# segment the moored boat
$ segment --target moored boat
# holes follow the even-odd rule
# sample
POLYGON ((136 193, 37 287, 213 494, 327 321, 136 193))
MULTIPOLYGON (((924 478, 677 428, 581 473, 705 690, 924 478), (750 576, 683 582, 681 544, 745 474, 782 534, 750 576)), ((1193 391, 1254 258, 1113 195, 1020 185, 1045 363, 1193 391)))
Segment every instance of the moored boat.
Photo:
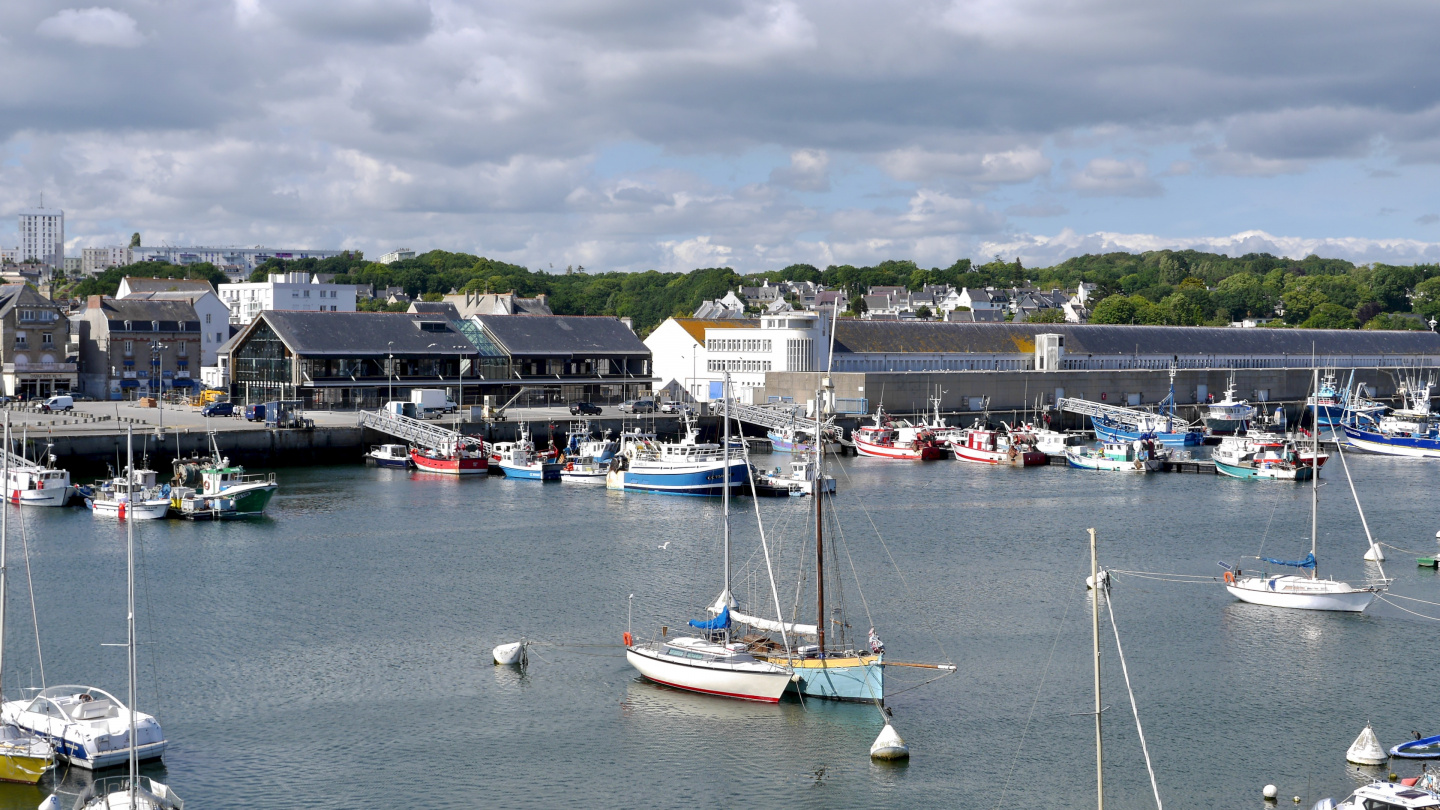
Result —
POLYGON ((1224 396, 1221 401, 1208 404, 1204 418, 1205 425, 1213 435, 1228 435, 1244 429, 1257 417, 1257 409, 1246 400, 1234 398, 1237 391, 1233 372, 1229 378, 1224 396))
POLYGON ((58 507, 67 505, 75 490, 71 485, 69 471, 59 468, 31 464, 22 466, 11 466, 5 478, 6 497, 11 503, 26 506, 58 507))
POLYGON ((1408 380, 1397 393, 1402 397, 1404 405, 1381 417, 1365 413, 1350 413, 1342 425, 1349 445, 1378 454, 1427 458, 1440 458, 1440 422, 1430 410, 1431 383, 1408 380))
POLYGON ((1065 452, 1068 465, 1075 468, 1102 471, 1113 471, 1146 473, 1163 469, 1165 458, 1164 452, 1156 447, 1153 441, 1146 439, 1137 439, 1123 442, 1104 441, 1098 449, 1070 447, 1065 452))
POLYGON ((230 458, 220 455, 213 432, 211 438, 212 455, 208 458, 177 459, 173 462, 175 471, 171 489, 171 506, 181 512, 193 512, 197 505, 209 506, 216 498, 231 502, 229 511, 238 517, 261 516, 278 488, 275 474, 247 474, 243 466, 230 464, 230 458))
POLYGON ((141 469, 131 471, 126 475, 99 482, 90 489, 85 499, 86 505, 95 517, 114 517, 122 520, 131 519, 144 520, 165 518, 168 514, 171 504, 169 485, 158 485, 158 475, 154 470, 141 469))
POLYGON ((933 433, 928 427, 911 425, 908 421, 893 419, 878 407, 872 425, 860 427, 853 431, 852 438, 858 454, 871 457, 900 460, 936 460, 946 456, 946 450, 935 438, 933 433))
POLYGON ((734 451, 728 437, 724 445, 698 442, 698 429, 685 414, 686 435, 677 443, 667 443, 639 436, 625 443, 621 454, 610 462, 606 485, 611 488, 660 494, 700 496, 719 496, 725 494, 727 478, 731 490, 748 484, 749 464, 734 451))
POLYGON ((757 494, 762 495, 799 497, 814 494, 817 483, 823 493, 834 494, 836 490, 836 481, 833 476, 822 473, 817 474, 812 450, 810 457, 802 457, 789 463, 788 469, 777 466, 771 472, 756 468, 752 470, 757 494))
MULTIPOLYGON (((1313 452, 1302 456, 1292 439, 1274 434, 1253 434, 1247 435, 1225 436, 1211 456, 1219 474, 1242 479, 1264 479, 1302 481, 1309 480, 1316 470, 1313 460, 1318 456, 1313 452)), ((1319 458, 1322 465, 1329 454, 1320 453, 1319 458)))
POLYGON ((383 444, 374 446, 365 455, 365 460, 368 465, 379 467, 402 468, 407 469, 413 465, 410 452, 406 445, 400 444, 383 444))
POLYGON ((410 459, 417 471, 449 475, 482 475, 488 473, 489 461, 483 442, 477 438, 462 435, 452 446, 441 448, 426 448, 412 447, 410 451, 410 459))
POLYGON ((1008 429, 998 430, 983 426, 977 421, 975 425, 961 432, 958 438, 951 442, 951 447, 957 459, 973 463, 994 464, 1007 464, 1017 466, 1035 466, 1048 464, 1049 460, 1046 454, 1035 449, 1034 444, 1008 429))

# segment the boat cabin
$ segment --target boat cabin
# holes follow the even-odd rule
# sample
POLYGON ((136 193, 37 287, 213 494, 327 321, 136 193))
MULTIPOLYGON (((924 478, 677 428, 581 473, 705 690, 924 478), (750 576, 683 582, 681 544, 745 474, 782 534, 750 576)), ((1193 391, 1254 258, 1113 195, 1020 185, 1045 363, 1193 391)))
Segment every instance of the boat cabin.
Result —
POLYGON ((1384 782, 1376 782, 1356 790, 1349 800, 1339 806, 1344 810, 1428 810, 1440 807, 1440 796, 1427 790, 1411 786, 1384 782))

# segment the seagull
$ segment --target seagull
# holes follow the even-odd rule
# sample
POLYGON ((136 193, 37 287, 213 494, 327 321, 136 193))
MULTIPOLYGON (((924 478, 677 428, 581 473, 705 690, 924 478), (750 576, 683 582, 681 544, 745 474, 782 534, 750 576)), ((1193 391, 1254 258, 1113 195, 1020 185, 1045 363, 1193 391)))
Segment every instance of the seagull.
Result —
POLYGON ((666 550, 670 544, 670 541, 666 541, 665 543, 657 547, 658 549, 662 550, 666 550))

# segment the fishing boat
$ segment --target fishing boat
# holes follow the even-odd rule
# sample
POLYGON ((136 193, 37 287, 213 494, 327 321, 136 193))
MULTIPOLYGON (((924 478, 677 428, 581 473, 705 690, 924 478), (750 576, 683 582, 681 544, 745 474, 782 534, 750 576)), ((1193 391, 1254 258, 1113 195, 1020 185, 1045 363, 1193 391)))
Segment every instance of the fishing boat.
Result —
POLYGON ((767 437, 771 443, 772 449, 777 452, 804 454, 809 454, 813 452, 814 441, 808 432, 799 430, 792 425, 777 429, 767 431, 767 437))
MULTIPOLYGON (((1384 404, 1367 400, 1360 393, 1364 386, 1348 384, 1343 388, 1338 386, 1336 375, 1327 372, 1322 378, 1319 388, 1307 397, 1306 409, 1314 414, 1317 424, 1323 427, 1337 427, 1353 416, 1365 416, 1377 418, 1388 408, 1384 404)), ((1353 383, 1354 373, 1352 369, 1350 382, 1353 383)))
MULTIPOLYGON (((671 638, 663 631, 656 640, 636 642, 628 626, 623 635, 627 662, 650 681, 670 687, 708 695, 772 703, 777 703, 790 685, 793 673, 788 667, 760 659, 747 650, 747 645, 731 638, 729 496, 731 488, 744 482, 726 478, 735 471, 730 462, 728 399, 725 408, 724 438, 720 449, 721 459, 719 488, 722 494, 724 584, 716 616, 707 620, 689 620, 688 626, 700 632, 671 638)), ((779 600, 772 578, 771 591, 775 593, 776 611, 779 616, 779 600)), ((740 458, 741 470, 748 470, 748 463, 740 458)))
MULTIPOLYGON (((1233 478, 1307 481, 1315 472, 1315 452, 1303 456, 1292 439, 1274 434, 1226 435, 1211 456, 1219 473, 1233 478)), ((1329 454, 1320 453, 1322 465, 1329 454)))
MULTIPOLYGON (((161 758, 167 745, 161 727, 152 716, 135 711, 110 693, 91 686, 65 685, 44 688, 34 698, 0 703, 0 719, 47 741, 54 746, 57 754, 74 766, 94 770, 120 764, 129 760, 133 779, 139 761, 161 758)), ((127 627, 129 706, 134 707, 137 672, 135 624, 134 537, 136 521, 127 521, 127 627)), ((114 807, 142 807, 134 802, 128 805, 117 802, 114 807)), ((127 431, 127 454, 133 440, 127 431)), ((93 806, 77 803, 77 807, 93 806)))
POLYGON ((963 431, 950 445, 957 459, 973 463, 994 464, 1007 464, 1015 466, 1035 466, 1049 464, 1049 459, 1046 454, 1036 449, 1034 444, 1008 428, 999 431, 983 425, 977 420, 974 426, 963 431))
MULTIPOLYGON (((36 784, 55 765, 55 753, 53 746, 44 739, 9 722, 4 722, 0 727, 0 781, 36 784)), ((4 617, 8 596, 7 556, 8 528, 8 510, 0 509, 0 618, 4 617)), ((3 687, 4 653, 6 644, 5 623, 0 619, 0 687, 3 687)), ((7 448, 10 428, 8 413, 5 420, 4 429, 7 448)), ((4 472, 8 472, 10 460, 7 453, 4 462, 4 472)), ((3 694, 0 694, 0 707, 4 704, 3 694)))
POLYGON ((193 511, 192 505, 209 504, 218 498, 232 503, 234 516, 251 517, 262 515, 278 488, 275 474, 247 474, 243 466, 231 465, 228 457, 220 456, 217 448, 210 458, 177 459, 174 463, 176 471, 171 488, 171 505, 181 511, 193 511))
POLYGON ((497 464, 507 478, 542 481, 551 480, 561 480, 561 471, 564 465, 545 456, 538 456, 527 424, 521 423, 518 441, 495 443, 491 451, 498 459, 497 464))
POLYGON ((1149 439, 1136 439, 1127 441, 1102 441, 1099 448, 1079 447, 1066 448, 1065 455, 1069 467, 1101 471, 1113 471, 1146 473, 1162 470, 1166 459, 1165 451, 1156 447, 1154 441, 1149 439))
POLYGON ((123 520, 131 519, 144 520, 165 518, 171 507, 171 489, 168 484, 162 485, 158 483, 158 475, 154 470, 138 469, 97 484, 89 490, 84 501, 95 517, 113 517, 123 520))
POLYGON ((936 460, 944 457, 946 452, 928 427, 911 425, 908 421, 894 419, 877 407, 873 425, 858 427, 851 435, 858 454, 870 457, 901 460, 936 460))
POLYGON ((1402 397, 1403 407, 1395 409, 1389 414, 1376 418, 1375 414, 1353 413, 1344 418, 1343 427, 1349 444, 1356 448, 1379 454, 1427 458, 1440 458, 1440 426, 1430 408, 1430 396, 1432 383, 1407 380, 1396 393, 1402 397))
POLYGON ((32 463, 19 466, 11 466, 5 477, 7 496, 11 503, 26 506, 58 507, 67 505, 75 490, 71 485, 69 471, 51 466, 40 466, 32 463))
POLYGON ((454 443, 443 447, 412 447, 410 451, 410 459, 417 471, 449 475, 483 475, 488 473, 489 461, 483 441, 477 438, 468 436, 458 436, 454 443))
POLYGON ((1315 804, 1311 810, 1440 810, 1440 794, 1420 787, 1390 782, 1376 781, 1356 789, 1346 800, 1336 804, 1333 799, 1323 799, 1315 804))
POLYGON ((1249 423, 1257 417, 1257 409, 1245 400, 1235 398, 1236 388, 1235 378, 1232 372, 1229 378, 1223 399, 1219 401, 1208 404, 1204 418, 1205 425, 1213 435, 1227 435, 1246 429, 1249 423))
POLYGON ((1440 735, 1437 735, 1404 742, 1392 747, 1389 751, 1389 756, 1406 759, 1435 759, 1440 758, 1440 735))
POLYGON ((609 471, 609 461, 603 462, 598 462, 588 459, 578 458, 561 462, 559 478, 562 482, 569 483, 588 484, 605 486, 609 471))
MULTIPOLYGON (((1318 476, 1312 476, 1311 519, 1311 550, 1305 558, 1298 560, 1284 560, 1266 557, 1254 557, 1261 562, 1307 572, 1300 574, 1273 574, 1264 568, 1259 574, 1249 574, 1225 564, 1224 585, 1231 595, 1248 603, 1295 609, 1352 612, 1363 612, 1373 601, 1383 586, 1368 585, 1354 586, 1346 582, 1319 577, 1317 556, 1318 520, 1318 476)), ((1314 450, 1318 453, 1318 430, 1312 436, 1314 450)), ((1318 389, 1318 369, 1312 387, 1318 389)))
POLYGON ((1148 438, 1170 447, 1196 446, 1203 444, 1204 434, 1201 428, 1178 418, 1175 407, 1174 380, 1175 370, 1172 366, 1170 370, 1170 385, 1168 394, 1159 404, 1157 411, 1152 412, 1133 409, 1119 409, 1113 406, 1109 409, 1112 413, 1094 416, 1092 421, 1097 439, 1103 442, 1121 442, 1148 438), (1121 410, 1129 413, 1114 413, 1121 410))
POLYGON ((595 438, 589 421, 579 425, 572 425, 567 438, 567 443, 564 453, 567 460, 582 459, 605 464, 619 452, 621 444, 611 431, 602 438, 595 438))
POLYGON ((836 479, 832 476, 821 472, 817 473, 817 466, 813 457, 803 457, 789 461, 788 468, 777 466, 771 471, 756 468, 752 470, 756 494, 764 496, 781 496, 800 497, 813 494, 818 482, 821 491, 827 494, 834 494, 836 490, 836 479))
POLYGON ((675 495, 706 496, 722 496, 730 489, 746 485, 749 481, 749 464, 734 452, 738 448, 726 437, 724 445, 698 442, 698 429, 688 414, 682 414, 685 430, 683 438, 674 443, 664 443, 651 438, 637 438, 624 444, 621 454, 611 461, 607 479, 607 488, 675 495))
POLYGON ((1084 445, 1085 438, 1083 434, 1075 432, 1058 431, 1048 428, 1048 414, 1045 427, 1039 427, 1029 424, 1024 425, 1024 432, 1032 438, 1035 449, 1049 456, 1054 455, 1063 455, 1068 448, 1084 445))
POLYGON ((928 399, 930 407, 922 426, 929 430, 934 440, 943 447, 948 447, 961 440, 964 431, 962 427, 948 425, 941 414, 941 397, 938 393, 928 399))
POLYGON ((408 469, 413 463, 410 452, 407 446, 402 444, 383 444, 374 446, 365 455, 365 462, 371 466, 408 469))

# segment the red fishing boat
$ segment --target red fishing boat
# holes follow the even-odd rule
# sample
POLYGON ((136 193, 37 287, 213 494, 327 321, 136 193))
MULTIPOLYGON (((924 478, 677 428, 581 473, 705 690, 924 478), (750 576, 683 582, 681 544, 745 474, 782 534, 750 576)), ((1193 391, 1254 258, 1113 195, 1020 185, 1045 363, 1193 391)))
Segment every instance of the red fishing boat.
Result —
POLYGON ((877 409, 874 425, 861 427, 855 430, 852 436, 858 454, 878 458, 913 460, 936 460, 945 457, 946 450, 928 426, 914 426, 907 421, 893 419, 884 413, 882 409, 877 409))
POLYGON ((1035 449, 1033 442, 1027 442, 1023 436, 1006 431, 990 429, 977 425, 963 432, 958 440, 950 442, 957 459, 974 463, 1007 464, 1018 466, 1038 466, 1048 464, 1048 455, 1035 449))
POLYGON ((484 474, 488 472, 488 460, 482 440, 463 436, 454 446, 443 450, 411 448, 410 453, 411 459, 418 471, 452 475, 484 474))

